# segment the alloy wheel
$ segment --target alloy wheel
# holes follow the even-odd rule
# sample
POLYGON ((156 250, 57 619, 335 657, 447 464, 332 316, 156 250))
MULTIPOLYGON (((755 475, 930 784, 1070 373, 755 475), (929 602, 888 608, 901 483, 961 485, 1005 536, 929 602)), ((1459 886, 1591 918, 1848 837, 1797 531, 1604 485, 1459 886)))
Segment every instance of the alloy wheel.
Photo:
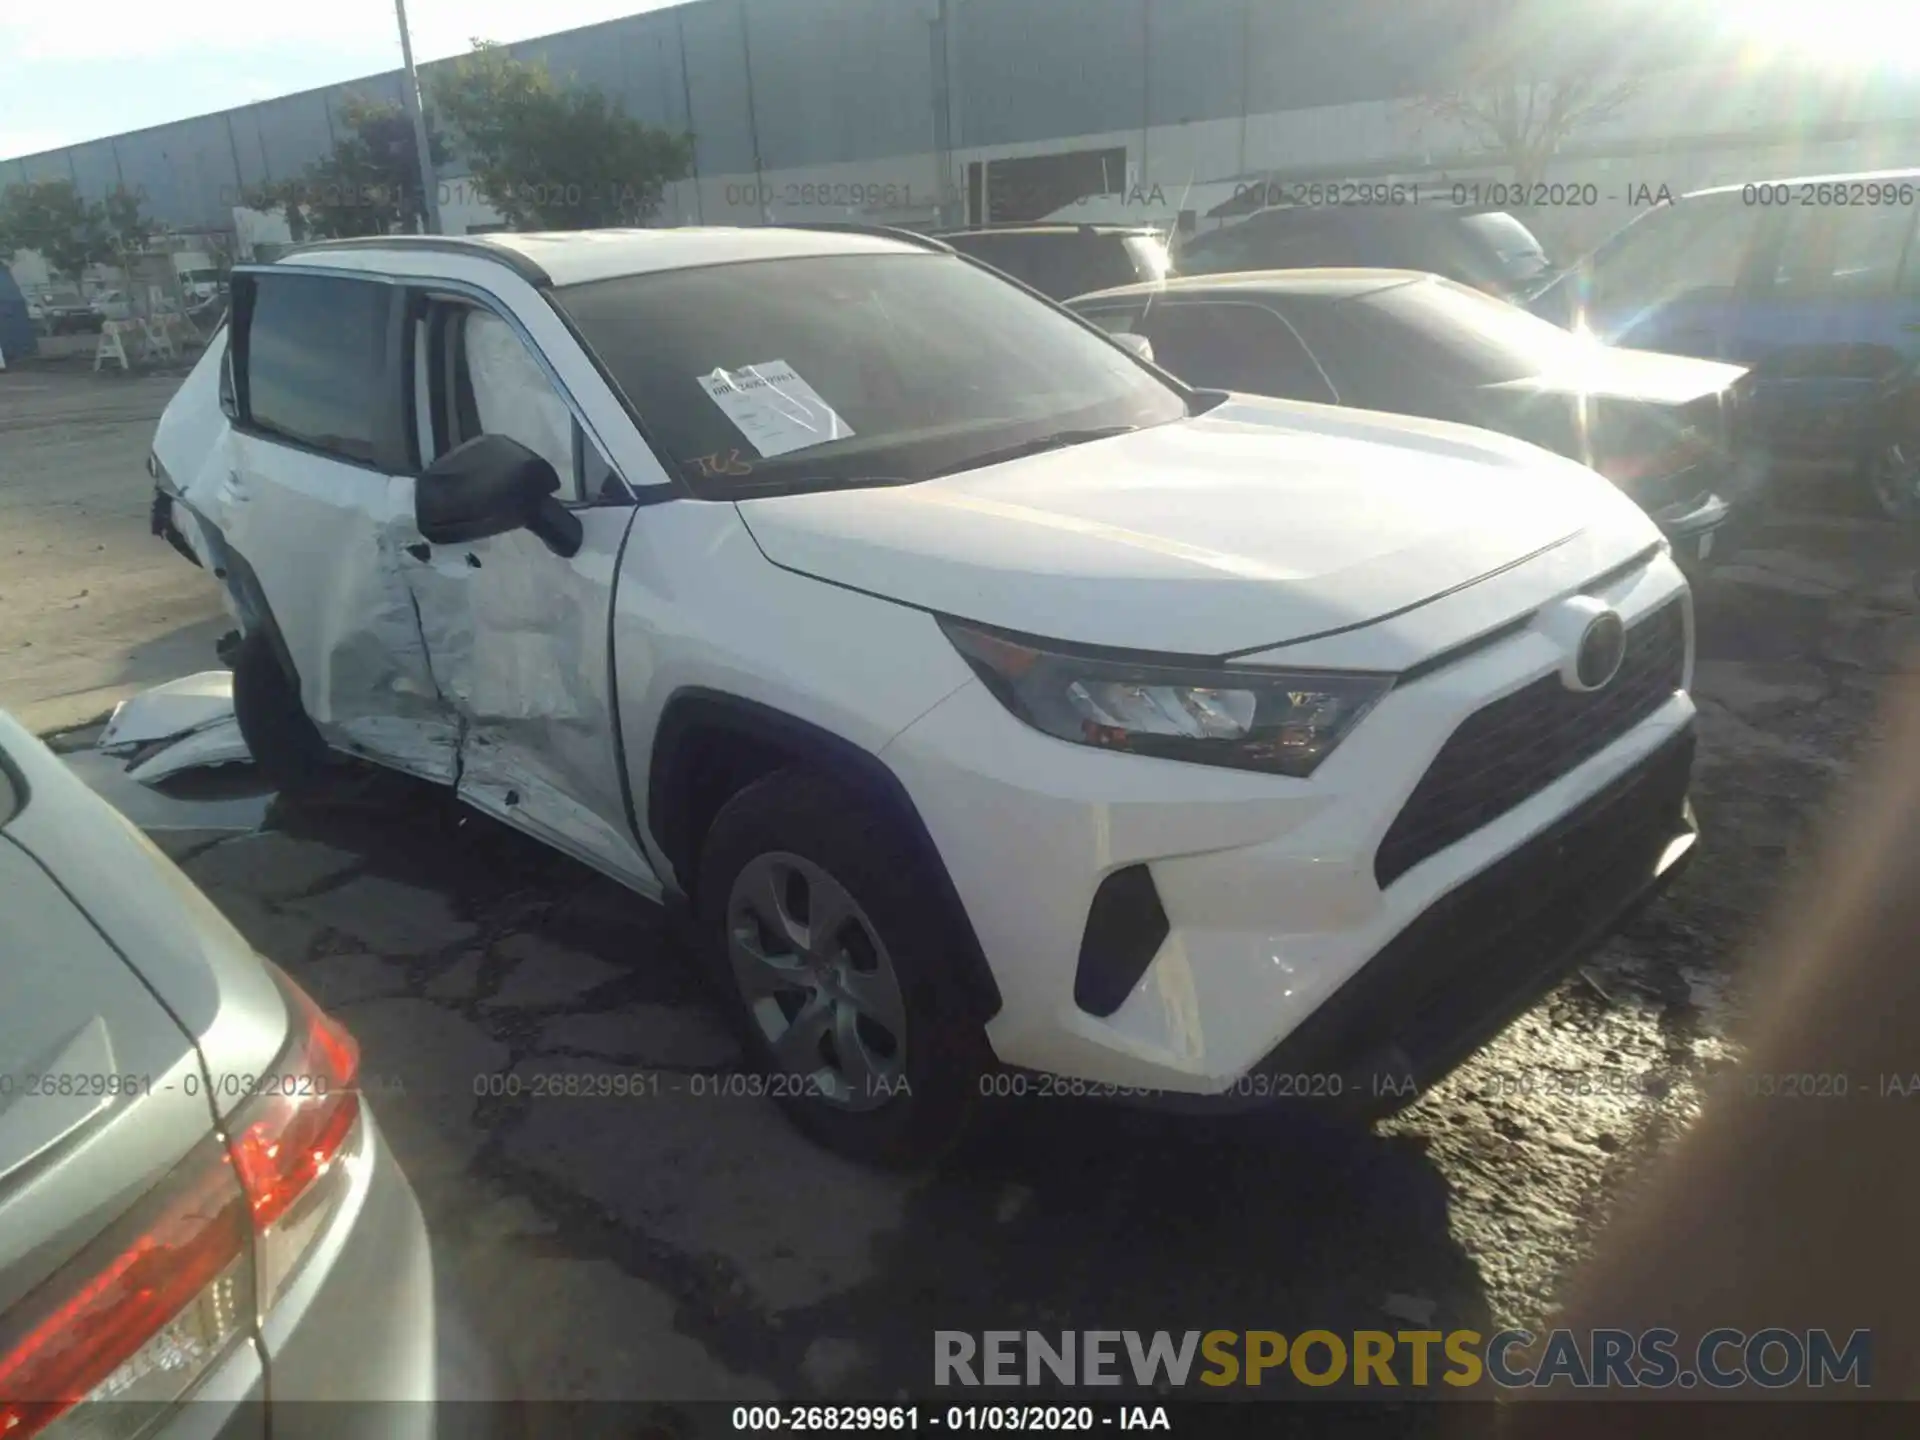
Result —
POLYGON ((877 1108, 898 1092, 906 1054, 907 1032, 905 1000, 894 964, 876 929, 846 888, 818 865, 798 855, 778 851, 754 857, 735 877, 726 908, 728 953, 734 977, 754 1023, 783 1070, 808 1082, 805 1093, 851 1111, 877 1108))

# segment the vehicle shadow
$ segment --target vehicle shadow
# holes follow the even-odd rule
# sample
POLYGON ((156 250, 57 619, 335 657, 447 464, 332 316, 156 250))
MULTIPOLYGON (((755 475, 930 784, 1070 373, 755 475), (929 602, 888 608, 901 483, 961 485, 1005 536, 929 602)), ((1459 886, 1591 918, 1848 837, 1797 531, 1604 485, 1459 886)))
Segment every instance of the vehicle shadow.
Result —
MULTIPOLYGON (((703 1099, 689 1087, 739 1070, 697 967, 657 910, 597 875, 460 806, 436 788, 369 771, 315 801, 276 800, 267 828, 358 857, 356 873, 443 897, 463 929, 457 943, 384 959, 396 976, 374 996, 337 984, 346 957, 336 937, 288 964, 361 1037, 368 1071, 409 1076, 406 1096, 377 1097, 376 1107, 426 1206, 438 1251, 488 1295, 477 1324, 515 1372, 500 1385, 523 1386, 543 1329, 569 1325, 566 1311, 501 1307, 548 1262, 606 1261, 674 1297, 672 1325, 732 1372, 768 1382, 777 1395, 868 1398, 932 1393, 936 1331, 1062 1330, 1235 1331, 1481 1330, 1493 1325, 1476 1268, 1450 1233, 1448 1185, 1422 1143, 1276 1112, 1198 1119, 1068 1098, 986 1099, 968 1140, 929 1175, 889 1176, 851 1166, 803 1141, 765 1098, 703 1099), (418 1007, 423 996, 486 1034, 501 1075, 574 1068, 654 1077, 655 1096, 643 1105, 480 1097, 452 1059, 436 1069, 418 1007), (484 1189, 528 1200, 547 1222, 528 1233, 476 1235, 474 1194, 484 1189), (547 955, 594 967, 570 994, 526 973, 547 955)), ((1241 1399, 1312 1396, 1283 1367, 1226 1394, 1241 1399)), ((692 1379, 679 1399, 740 1398, 692 1379)), ((1186 1390, 1211 1395, 1197 1377, 1211 1367, 1196 1354, 1186 1390)), ((1129 1385, 1076 1394, 1108 1401, 1137 1394, 1129 1385)))

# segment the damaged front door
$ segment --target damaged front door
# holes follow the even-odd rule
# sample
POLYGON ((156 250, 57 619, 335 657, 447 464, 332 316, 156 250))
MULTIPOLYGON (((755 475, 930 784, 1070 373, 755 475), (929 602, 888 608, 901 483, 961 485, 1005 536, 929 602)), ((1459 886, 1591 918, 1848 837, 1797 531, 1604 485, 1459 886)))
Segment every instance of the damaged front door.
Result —
POLYGON ((402 346, 405 291, 370 276, 276 269, 239 277, 233 324, 235 403, 232 465, 215 494, 200 499, 234 563, 226 577, 249 624, 271 625, 298 680, 304 708, 329 743, 432 780, 451 782, 456 770, 458 724, 434 683, 412 594, 401 572, 402 557, 420 538, 415 524, 402 346))
POLYGON ((557 497, 581 526, 579 549, 565 555, 525 528, 470 541, 420 546, 410 553, 404 572, 418 604, 432 675, 461 720, 459 794, 470 803, 651 895, 658 880, 633 837, 619 762, 609 626, 617 559, 635 512, 626 493, 519 330, 496 312, 458 298, 416 296, 411 315, 417 448, 424 463, 481 434, 505 435, 550 462, 561 484, 557 497))

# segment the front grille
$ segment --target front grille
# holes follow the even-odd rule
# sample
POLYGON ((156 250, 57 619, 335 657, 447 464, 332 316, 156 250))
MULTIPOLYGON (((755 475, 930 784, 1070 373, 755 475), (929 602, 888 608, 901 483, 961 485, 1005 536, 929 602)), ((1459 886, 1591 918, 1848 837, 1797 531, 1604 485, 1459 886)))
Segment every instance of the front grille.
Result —
POLYGON ((1549 674, 1475 712, 1454 731, 1397 816, 1376 853, 1375 876, 1383 889, 1423 860, 1482 828, 1598 753, 1660 707, 1683 684, 1685 647, 1683 602, 1677 598, 1629 628, 1624 657, 1615 679, 1601 691, 1581 693, 1566 689, 1558 674, 1549 674))
MULTIPOLYGON (((1535 1001, 1620 922, 1625 912, 1674 872, 1673 842, 1694 831, 1686 802, 1695 745, 1690 728, 1531 839, 1436 901, 1315 1011, 1255 1069, 1266 1074, 1351 1074, 1386 1055, 1395 1057, 1421 1089, 1430 1086, 1535 1001)), ((1385 1092, 1411 1098, 1404 1085, 1385 1092)))

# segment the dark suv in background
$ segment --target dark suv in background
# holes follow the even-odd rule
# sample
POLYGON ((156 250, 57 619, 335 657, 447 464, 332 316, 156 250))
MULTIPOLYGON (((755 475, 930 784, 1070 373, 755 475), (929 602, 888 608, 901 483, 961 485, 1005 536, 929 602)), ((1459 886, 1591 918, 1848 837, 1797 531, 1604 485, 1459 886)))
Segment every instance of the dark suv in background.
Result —
POLYGON ((1842 467, 1862 483, 1860 494, 1894 516, 1911 513, 1920 494, 1920 448, 1914 444, 1915 369, 1920 365, 1920 169, 1731 185, 1690 193, 1637 217, 1532 299, 1529 307, 1550 320, 1588 330, 1613 343, 1741 364, 1751 370, 1751 422, 1777 465, 1842 467))
POLYGON ((1026 224, 941 232, 935 238, 1054 299, 1063 300, 1095 290, 1165 279, 1174 271, 1164 233, 1151 226, 1047 224, 1026 224))
POLYGON ((1429 272, 1504 298, 1518 298, 1534 292, 1552 273, 1543 245, 1522 222, 1506 211, 1471 209, 1424 201, 1388 207, 1287 205, 1258 210, 1245 219, 1189 239, 1180 250, 1179 268, 1182 275, 1209 275, 1249 271, 1313 268, 1381 268, 1429 272))

